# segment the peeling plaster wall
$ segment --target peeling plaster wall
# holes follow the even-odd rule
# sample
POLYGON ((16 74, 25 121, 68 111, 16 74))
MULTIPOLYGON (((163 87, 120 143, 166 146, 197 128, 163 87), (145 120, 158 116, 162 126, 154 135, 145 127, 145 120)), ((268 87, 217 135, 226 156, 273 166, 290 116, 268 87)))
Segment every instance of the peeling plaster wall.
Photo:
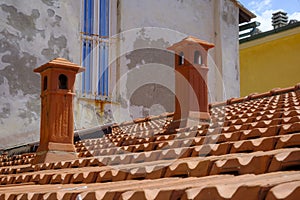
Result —
POLYGON ((222 15, 221 14, 220 21, 222 33, 221 38, 222 36, 222 53, 223 81, 225 86, 224 97, 223 95, 224 100, 234 97, 240 97, 240 80, 239 57, 239 40, 233 37, 239 35, 239 28, 237 25, 239 22, 239 14, 238 10, 232 1, 222 1, 221 11, 222 15), (225 47, 230 47, 228 48, 225 47))
POLYGON ((120 89, 118 94, 124 103, 124 109, 127 109, 128 114, 122 119, 126 120, 151 114, 151 109, 154 109, 155 114, 166 111, 173 111, 174 107, 174 95, 172 92, 172 86, 174 89, 174 73, 163 74, 158 70, 149 76, 156 77, 163 76, 170 84, 166 87, 156 83, 154 80, 152 84, 144 83, 139 89, 132 92, 132 88, 139 77, 130 76, 130 72, 141 68, 149 64, 173 67, 173 56, 162 50, 189 35, 195 36, 202 39, 216 44, 215 49, 209 51, 209 94, 211 102, 217 101, 221 101, 234 96, 239 96, 239 76, 238 53, 238 9, 231 1, 225 0, 166 0, 162 1, 156 0, 118 0, 118 25, 117 30, 121 33, 120 38, 119 50, 120 72, 120 80, 124 79, 118 86, 120 89), (159 104, 155 99, 160 99, 159 104))
POLYGON ((37 141, 39 140, 40 108, 40 78, 38 74, 33 73, 33 69, 43 64, 56 57, 63 57, 77 63, 80 61, 80 45, 79 41, 80 23, 80 4, 78 0, 74 1, 62 0, 13 0, 2 0, 0 4, 0 103, 0 149, 37 141))
POLYGON ((75 98, 74 105, 74 111, 75 129, 79 130, 80 129, 92 128, 93 127, 115 122, 117 117, 113 115, 112 111, 119 111, 121 106, 119 103, 113 102, 107 102, 99 100, 83 98, 75 98))
MULTIPOLYGON (((125 0, 111 0, 114 10, 111 11, 111 34, 118 39, 113 41, 109 62, 114 64, 110 76, 110 90, 112 103, 89 99, 75 98, 75 128, 81 129, 112 122, 121 122, 135 118, 150 115, 157 115, 164 112, 170 112, 174 110, 174 56, 165 49, 188 35, 192 35, 216 44, 215 48, 209 52, 209 91, 210 101, 220 101, 239 94, 238 36, 238 8, 229 0, 125 0), (225 90, 221 87, 225 84, 225 90)), ((33 73, 33 69, 56 57, 63 57, 76 63, 80 64, 80 0, 71 1, 65 0, 2 0, 0 4, 0 134, 0 149, 19 145, 39 140, 40 108, 40 79, 38 75, 33 73)), ((80 74, 76 83, 76 89, 80 88, 80 74)))

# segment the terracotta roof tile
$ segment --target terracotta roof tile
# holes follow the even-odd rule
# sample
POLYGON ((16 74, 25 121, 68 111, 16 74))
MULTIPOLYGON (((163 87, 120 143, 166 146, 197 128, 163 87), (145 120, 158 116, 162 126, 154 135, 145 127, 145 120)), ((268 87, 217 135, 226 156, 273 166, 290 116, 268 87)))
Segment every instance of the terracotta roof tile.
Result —
POLYGON ((204 156, 219 155, 223 155, 228 153, 231 146, 231 144, 229 143, 222 143, 220 144, 207 144, 199 146, 197 146, 194 148, 191 156, 204 156))
POLYGON ((273 126, 262 128, 256 128, 248 130, 243 131, 242 130, 240 139, 243 140, 257 138, 262 137, 266 137, 273 136, 277 135, 279 130, 280 130, 280 126, 276 125, 278 126, 273 126))
POLYGON ((298 148, 294 148, 296 149, 291 149, 288 151, 281 152, 275 155, 274 156, 270 164, 269 169, 268 171, 271 172, 290 169, 294 168, 298 168, 300 164, 300 149, 298 148))
POLYGON ((300 181, 296 181, 294 182, 289 182, 280 184, 270 189, 268 193, 267 192, 266 200, 270 200, 289 199, 295 199, 299 198, 300 194, 300 181))
MULTIPOLYGON (((92 184, 88 187, 80 186, 69 186, 68 190, 63 189, 58 189, 55 187, 45 187, 34 194, 37 195, 45 195, 44 197, 51 195, 62 198, 64 194, 72 195, 72 198, 77 198, 80 194, 80 198, 94 197, 101 198, 114 198, 119 197, 124 194, 145 193, 148 198, 150 194, 156 198, 168 191, 177 193, 176 197, 185 199, 185 196, 192 198, 192 194, 196 194, 199 198, 204 197, 197 192, 195 193, 194 191, 210 190, 210 188, 218 188, 218 192, 210 195, 218 195, 229 198, 229 193, 233 199, 236 194, 236 191, 242 189, 243 187, 250 188, 257 185, 262 191, 268 188, 288 182, 292 182, 295 180, 299 179, 299 173, 287 172, 283 178, 283 173, 272 173, 260 175, 245 175, 238 177, 234 176, 222 175, 197 178, 184 178, 186 179, 178 178, 164 179, 164 181, 158 180, 147 181, 145 180, 136 182, 132 181, 127 183, 122 181, 117 184, 108 183, 92 184), (141 183, 145 187, 140 187, 141 183), (225 181, 227 185, 223 185, 225 181), (89 191, 90 187, 93 191, 89 191)), ((252 197, 256 199, 263 199, 265 195, 265 192, 252 191, 252 197)), ((12 196, 20 194, 11 193, 12 196)), ((20 188, 21 191, 25 189, 20 188)), ((29 194, 33 197, 32 193, 29 194)), ((295 192, 295 189, 291 190, 295 192)), ((162 197, 167 197, 163 195, 162 197)))
POLYGON ((240 98, 234 98, 227 101, 210 105, 211 122, 178 129, 171 133, 165 131, 172 120, 172 113, 140 119, 113 125, 111 134, 105 135, 101 138, 78 140, 75 144, 79 159, 32 165, 31 163, 36 154, 27 154, 10 156, 6 154, 0 155, 0 194, 6 193, 6 196, 0 196, 7 199, 59 199, 63 198, 72 199, 170 199, 208 199, 294 199, 299 196, 300 136, 300 86, 284 89, 277 89, 261 94, 255 94, 240 98))
POLYGON ((231 153, 240 153, 244 152, 263 151, 268 151, 274 149, 274 145, 276 144, 277 140, 277 138, 273 137, 261 137, 263 138, 259 138, 250 140, 243 140, 236 142, 234 142, 231 149, 231 153))
POLYGON ((281 127, 279 134, 288 134, 300 132, 300 122, 295 122, 297 123, 286 124, 281 127))
POLYGON ((281 138, 279 138, 275 148, 278 149, 292 147, 300 147, 300 133, 294 133, 296 134, 283 135, 279 137, 281 138))
POLYGON ((207 159, 198 159, 196 160, 189 161, 187 160, 179 160, 175 162, 169 166, 168 167, 165 174, 165 177, 187 177, 191 176, 196 177, 200 177, 208 175, 211 163, 211 161, 207 159))
POLYGON ((250 173, 257 174, 261 174, 266 172, 267 170, 268 164, 271 157, 267 155, 256 154, 252 155, 247 155, 239 157, 235 157, 222 160, 218 160, 214 163, 210 172, 210 175, 223 174, 234 174, 238 175, 245 174, 252 174, 250 173))

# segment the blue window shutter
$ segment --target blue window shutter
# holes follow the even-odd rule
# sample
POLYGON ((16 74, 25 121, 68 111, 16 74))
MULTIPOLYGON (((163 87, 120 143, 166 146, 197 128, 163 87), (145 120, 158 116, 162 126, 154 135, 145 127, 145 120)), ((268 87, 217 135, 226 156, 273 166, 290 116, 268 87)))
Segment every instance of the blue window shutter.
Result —
MULTIPOLYGON (((102 42, 100 53, 101 54, 100 59, 101 74, 100 77, 100 94, 103 95, 108 95, 108 43, 106 42, 102 42)), ((99 32, 100 37, 108 37, 109 35, 109 0, 100 0, 100 7, 99 32)))
POLYGON ((94 0, 84 0, 84 19, 83 32, 86 34, 92 34, 93 32, 94 15, 94 0))
POLYGON ((93 34, 93 28, 94 12, 94 5, 93 7, 94 1, 92 0, 87 0, 89 1, 88 4, 88 34, 93 34))
POLYGON ((109 0, 99 0, 99 19, 95 19, 94 12, 94 0, 83 0, 83 10, 84 14, 82 33, 83 31, 82 40, 82 63, 86 69, 84 73, 83 72, 82 89, 83 93, 92 93, 92 76, 95 71, 95 67, 98 67, 98 73, 97 75, 98 79, 97 84, 98 86, 97 91, 98 95, 108 95, 108 83, 109 79, 108 60, 108 49, 109 47, 107 38, 109 35, 109 0), (98 60, 97 66, 93 66, 94 62, 93 55, 92 51, 93 51, 94 40, 99 40, 99 45, 94 48, 98 48, 99 52, 97 56, 98 60), (94 23, 99 23, 99 32, 93 32, 94 23), (98 33, 99 39, 97 36, 98 33))
POLYGON ((93 65, 92 54, 93 46, 93 42, 85 37, 93 34, 94 14, 94 0, 84 0, 83 11, 84 12, 83 17, 84 17, 83 24, 83 42, 82 57, 82 61, 83 65, 86 69, 83 75, 82 86, 82 91, 85 93, 90 93, 91 91, 92 71, 93 65))
POLYGON ((109 34, 109 0, 100 0, 100 18, 99 20, 100 24, 99 35, 107 37, 109 34))
POLYGON ((91 91, 91 79, 92 81, 91 73, 91 69, 93 64, 92 53, 92 41, 90 40, 88 40, 87 53, 87 59, 86 74, 87 74, 86 79, 86 89, 89 94, 91 91))
POLYGON ((85 74, 85 92, 88 93, 88 85, 90 73, 90 72, 89 68, 90 69, 89 54, 89 42, 90 41, 86 40, 86 57, 85 62, 86 66, 84 67, 86 67, 85 74))
MULTIPOLYGON (((82 55, 82 64, 85 68, 86 66, 86 41, 87 40, 83 39, 83 43, 82 46, 83 44, 82 55)), ((85 86, 86 73, 84 70, 82 77, 82 92, 85 92, 86 91, 85 86)))
POLYGON ((102 67, 102 59, 103 61, 102 53, 103 49, 102 51, 102 45, 100 42, 99 47, 99 61, 98 66, 99 70, 97 71, 99 71, 98 78, 98 95, 102 95, 102 76, 103 72, 102 67))
POLYGON ((82 28, 83 28, 82 32, 86 33, 87 31, 87 27, 88 19, 87 21, 88 16, 87 18, 88 14, 87 5, 87 0, 84 0, 83 7, 83 14, 84 12, 83 17, 84 17, 83 24, 82 28))
POLYGON ((98 83, 97 94, 100 95, 101 81, 100 83, 101 77, 101 65, 100 67, 101 59, 100 55, 101 49, 101 45, 98 45, 98 59, 99 57, 98 61, 99 59, 98 66, 98 72, 97 79, 98 83))
POLYGON ((109 96, 108 95, 108 69, 109 71, 108 62, 108 43, 105 43, 105 50, 104 48, 105 54, 104 52, 105 56, 104 59, 105 59, 104 63, 106 64, 104 64, 105 68, 105 95, 109 96))
POLYGON ((101 51, 101 67, 102 71, 101 78, 102 81, 100 82, 102 82, 101 87, 101 94, 104 95, 105 91, 104 93, 105 89, 105 48, 104 50, 105 46, 104 48, 105 43, 104 43, 100 46, 102 46, 101 51))

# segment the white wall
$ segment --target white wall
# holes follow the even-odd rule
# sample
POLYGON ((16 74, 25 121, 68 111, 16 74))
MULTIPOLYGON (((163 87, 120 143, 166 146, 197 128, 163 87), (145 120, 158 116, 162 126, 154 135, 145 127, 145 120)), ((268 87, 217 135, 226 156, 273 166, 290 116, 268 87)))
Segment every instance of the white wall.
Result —
POLYGON ((0 149, 19 145, 39 140, 40 110, 40 77, 32 71, 33 69, 43 64, 56 57, 63 57, 69 59, 74 62, 80 64, 79 22, 80 16, 80 1, 58 0, 43 0, 39 1, 35 0, 2 0, 0 4, 0 89, 0 149))
MULTIPOLYGON (((187 36, 191 35, 215 44, 215 48, 209 51, 209 83, 210 101, 221 101, 234 96, 239 96, 238 28, 238 9, 230 0, 111 0, 111 18, 112 50, 110 60, 112 62, 110 90, 113 103, 105 103, 90 99, 75 99, 75 119, 76 128, 86 128, 113 121, 120 122, 147 115, 156 115, 174 109, 174 58, 172 54, 164 49, 187 36)), ((80 14, 81 0, 55 0, 26 0, 2 0, 0 4, 0 108, 0 148, 10 147, 39 140, 40 98, 40 80, 39 75, 32 73, 33 69, 56 57, 64 57, 80 65, 80 14)), ((76 87, 80 88, 80 76, 79 74, 76 87)))
MULTIPOLYGON (((119 84, 122 101, 126 104, 124 108, 127 109, 128 114, 126 119, 138 117, 149 114, 152 107, 161 108, 161 111, 170 111, 170 104, 174 105, 174 98, 170 92, 152 85, 153 92, 150 86, 145 88, 136 95, 140 98, 133 98, 130 91, 138 81, 139 77, 128 76, 129 72, 139 70, 149 64, 156 65, 162 64, 165 66, 174 66, 173 60, 166 53, 160 52, 163 50, 187 36, 191 35, 215 44, 215 48, 209 51, 209 92, 210 102, 222 101, 231 97, 239 97, 239 75, 238 52, 238 9, 231 1, 225 0, 166 0, 162 1, 156 0, 120 0, 118 6, 118 12, 119 14, 117 28, 121 33, 119 42, 120 72, 123 81, 119 84), (148 94, 148 96, 160 97, 160 102, 158 106, 156 101, 141 94, 148 94), (146 48, 156 49, 151 51, 146 48), (141 102, 145 102, 143 106, 141 102)), ((163 74, 159 71, 153 72, 152 77, 163 76, 170 82, 174 81, 174 73, 163 74)))

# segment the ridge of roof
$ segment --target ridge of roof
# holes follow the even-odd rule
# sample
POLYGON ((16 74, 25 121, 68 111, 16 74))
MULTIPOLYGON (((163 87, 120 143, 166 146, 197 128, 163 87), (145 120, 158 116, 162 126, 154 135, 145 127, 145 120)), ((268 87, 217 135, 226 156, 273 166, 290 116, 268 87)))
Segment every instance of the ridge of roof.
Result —
POLYGON ((300 90, 300 83, 299 83, 294 86, 285 88, 274 88, 271 90, 267 92, 261 93, 254 93, 250 94, 247 96, 243 97, 231 98, 225 101, 212 103, 208 105, 211 108, 223 106, 230 105, 237 103, 239 103, 251 100, 258 99, 266 97, 274 96, 280 94, 289 92, 294 91, 300 90))

